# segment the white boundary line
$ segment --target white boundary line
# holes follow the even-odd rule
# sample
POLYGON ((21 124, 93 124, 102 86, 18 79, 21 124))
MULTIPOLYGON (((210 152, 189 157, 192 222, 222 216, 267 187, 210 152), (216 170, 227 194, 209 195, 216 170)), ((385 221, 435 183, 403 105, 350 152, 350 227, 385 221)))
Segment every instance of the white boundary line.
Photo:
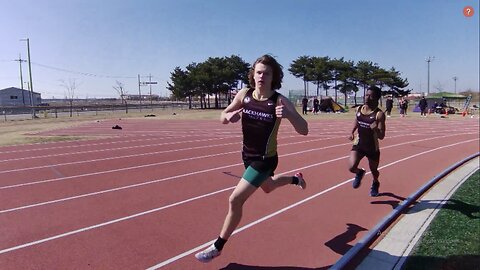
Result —
MULTIPOLYGON (((138 153, 127 155, 104 158, 75 161, 63 163, 48 164, 39 166, 31 167, 26 167, 18 169, 15 169, 0 171, 0 174, 21 171, 36 169, 48 168, 52 167, 86 163, 93 162, 126 158, 160 154, 167 153, 185 151, 200 149, 209 148, 221 147, 231 145, 241 145, 242 141, 238 141, 229 143, 221 144, 213 144, 193 147, 172 149, 159 151, 142 153, 138 153)), ((66 153, 51 155, 41 156, 29 158, 21 158, 17 159, 3 160, 4 161, 15 161, 27 159, 39 158, 52 157, 56 157, 64 155, 92 153, 98 152, 109 151, 114 151, 133 148, 138 148, 136 147, 122 147, 115 149, 107 149, 90 151, 71 153, 66 153)), ((306 141, 284 144, 287 145, 303 143, 308 143, 312 142, 325 140, 339 138, 337 137, 325 137, 321 139, 317 139, 306 141)), ((213 139, 192 141, 180 142, 174 143, 176 144, 198 142, 203 142, 212 140, 216 141, 227 138, 217 138, 213 139)), ((156 146, 169 145, 170 143, 166 144, 159 144, 145 145, 140 147, 147 147, 156 146)))
MULTIPOLYGON (((0 254, 6 253, 39 244, 79 233, 127 220, 169 208, 214 195, 234 188, 234 186, 210 193, 195 197, 179 202, 146 211, 121 218, 98 224, 61 234, 16 246, 0 250, 0 254)), ((295 207, 338 187, 353 180, 352 178, 318 193, 300 201, 285 208, 279 210, 262 218, 248 224, 236 230, 233 234, 236 234, 253 226, 295 207)), ((441 149, 457 145, 474 141, 480 139, 473 139, 443 146, 419 153, 396 161, 383 166, 378 169, 382 169, 412 158, 441 149)), ((149 268, 147 269, 157 269, 193 253, 212 242, 211 240, 209 242, 199 246, 149 268)), ((294 171, 314 166, 310 165, 304 167, 295 169, 294 171)), ((286 174, 293 171, 287 171, 286 174)))
MULTIPOLYGON (((73 196, 64 198, 27 205, 6 209, 0 210, 0 214, 17 211, 40 206, 67 201, 75 199, 83 198, 107 193, 152 184, 189 176, 217 170, 224 169, 230 167, 242 165, 244 163, 237 163, 224 166, 212 168, 194 172, 149 181, 110 189, 73 196)), ((297 152, 282 155, 283 157, 292 155, 303 154, 309 152, 322 150, 339 146, 347 145, 351 144, 350 142, 344 144, 334 145, 297 152)), ((428 140, 447 137, 448 136, 442 136, 438 137, 430 138, 406 142, 401 143, 384 147, 383 149, 404 145, 405 144, 418 142, 428 140)), ((344 156, 342 157, 333 159, 310 165, 304 168, 312 167, 346 158, 349 156, 344 156)), ((216 156, 231 153, 237 153, 236 151, 234 152, 229 152, 220 154, 216 154, 216 156)), ((0 187, 0 190, 6 188, 10 188, 13 186, 8 186, 4 187, 0 187)), ((206 156, 201 157, 195 157, 198 158, 205 158, 206 156)), ((36 183, 35 181, 30 184, 36 183)), ((12 187, 18 187, 17 185, 12 187)), ((213 155, 208 155, 209 157, 213 155)), ((58 179, 62 180, 61 178, 58 179)))
MULTIPOLYGON (((295 207, 311 200, 319 196, 339 187, 353 180, 355 178, 350 178, 350 179, 329 188, 295 203, 263 217, 244 226, 235 230, 232 235, 239 233, 264 221, 280 214, 286 211, 295 207)), ((189 255, 206 247, 216 240, 212 240, 201 245, 180 254, 157 264, 146 269, 151 270, 158 269, 162 267, 178 260, 189 255)), ((441 149, 454 146, 465 143, 471 142, 480 139, 472 139, 470 140, 456 143, 440 147, 416 154, 390 163, 386 165, 379 167, 379 170, 396 164, 403 161, 422 155, 428 153, 441 149)), ((299 168, 298 170, 303 169, 299 168)))

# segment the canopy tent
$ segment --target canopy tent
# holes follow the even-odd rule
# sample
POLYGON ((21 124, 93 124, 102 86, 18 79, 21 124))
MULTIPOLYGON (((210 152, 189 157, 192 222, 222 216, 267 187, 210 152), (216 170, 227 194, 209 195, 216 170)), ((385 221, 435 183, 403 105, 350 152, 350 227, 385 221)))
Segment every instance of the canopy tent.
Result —
POLYGON ((467 97, 463 95, 446 92, 440 92, 438 93, 431 93, 426 96, 425 95, 426 99, 466 99, 467 97))
MULTIPOLYGON (((453 108, 450 109, 454 111, 459 109, 455 109, 454 107, 450 106, 452 102, 453 102, 457 104, 461 104, 467 97, 463 95, 446 92, 440 92, 438 93, 432 93, 426 96, 425 97, 427 101, 427 108, 431 109, 435 111, 438 108, 451 107, 453 108)), ((420 112, 420 108, 418 107, 418 103, 417 103, 413 111, 414 112, 420 112)))
POLYGON ((345 109, 331 98, 332 97, 324 97, 320 102, 319 106, 319 110, 323 112, 345 112, 345 109))

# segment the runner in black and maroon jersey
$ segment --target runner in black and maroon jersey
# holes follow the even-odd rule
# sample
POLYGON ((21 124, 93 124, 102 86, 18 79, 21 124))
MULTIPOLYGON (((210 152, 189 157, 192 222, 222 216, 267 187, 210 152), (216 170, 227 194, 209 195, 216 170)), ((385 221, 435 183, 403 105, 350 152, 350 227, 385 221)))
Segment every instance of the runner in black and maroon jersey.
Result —
POLYGON ((280 89, 283 76, 282 66, 270 55, 264 55, 256 60, 249 73, 249 81, 251 88, 246 88, 239 91, 232 102, 221 114, 220 120, 224 124, 233 123, 242 120, 243 143, 242 156, 245 168, 243 175, 229 199, 229 210, 218 238, 211 246, 195 255, 200 262, 209 262, 214 258, 220 255, 224 245, 240 222, 242 215, 243 203, 260 187, 264 192, 268 193, 279 187, 289 184, 297 185, 302 189, 306 189, 306 183, 301 173, 297 173, 293 176, 273 176, 278 163, 277 146, 277 135, 282 118, 287 118, 298 134, 308 135, 308 124, 296 110, 293 104, 276 90, 280 89))
POLYGON ((382 140, 385 136, 386 129, 385 120, 385 116, 382 110, 378 108, 378 101, 381 96, 381 92, 380 88, 371 85, 368 89, 364 98, 365 100, 365 104, 359 107, 356 112, 356 117, 350 137, 348 138, 354 142, 351 152, 349 162, 349 169, 351 172, 356 174, 353 184, 353 188, 358 188, 365 173, 365 169, 359 169, 358 166, 362 158, 366 156, 369 162, 369 166, 373 177, 373 182, 371 188, 370 195, 374 197, 378 196, 380 183, 378 179, 379 177, 379 173, 378 169, 380 158, 379 139, 382 140), (358 131, 358 136, 354 135, 356 130, 358 131))

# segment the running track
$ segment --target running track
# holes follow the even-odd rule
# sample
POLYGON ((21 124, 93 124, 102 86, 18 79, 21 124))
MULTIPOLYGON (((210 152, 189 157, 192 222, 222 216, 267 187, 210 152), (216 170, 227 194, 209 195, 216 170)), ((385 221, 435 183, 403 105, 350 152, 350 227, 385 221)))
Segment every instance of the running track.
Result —
MULTIPOLYGON (((176 121, 145 119, 92 122, 73 128, 51 131, 43 135, 102 135, 105 139, 0 147, 0 269, 160 269, 326 269, 333 264, 400 202, 434 176, 456 162, 479 151, 479 119, 400 119, 387 119, 387 136, 381 143, 381 196, 374 198, 368 197, 371 175, 367 174, 359 190, 351 189, 352 174, 347 171, 347 158, 351 145, 346 138, 351 126, 351 120, 317 120, 309 122, 310 132, 308 136, 297 135, 290 125, 283 123, 279 135, 279 166, 276 173, 292 173, 302 171, 309 184, 305 191, 289 185, 268 195, 259 191, 246 203, 242 222, 219 258, 208 264, 197 263, 192 254, 208 245, 217 237, 227 210, 228 198, 243 171, 240 155, 241 131, 238 124, 222 125, 215 121, 176 121), (111 130, 113 124, 120 124, 124 130, 111 130)), ((367 166, 365 159, 360 165, 367 166)))

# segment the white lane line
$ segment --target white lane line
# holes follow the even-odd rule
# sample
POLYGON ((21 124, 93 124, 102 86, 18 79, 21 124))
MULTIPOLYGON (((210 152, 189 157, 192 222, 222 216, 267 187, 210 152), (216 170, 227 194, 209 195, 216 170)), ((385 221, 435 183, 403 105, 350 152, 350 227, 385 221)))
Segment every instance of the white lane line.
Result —
MULTIPOLYGON (((116 191, 132 188, 138 187, 151 184, 162 182, 179 178, 186 177, 194 175, 223 169, 235 166, 243 165, 243 163, 238 163, 236 164, 232 164, 220 167, 216 167, 199 171, 177 175, 160 179, 150 181, 131 185, 110 189, 96 192, 88 193, 80 195, 49 201, 34 204, 13 208, 2 210, 1 209, 0 214, 17 211, 29 208, 56 203, 63 202, 76 199, 98 195, 116 191)), ((238 154, 238 151, 234 152, 238 154)))
MULTIPOLYGON (((270 214, 263 217, 257 220, 243 226, 235 230, 232 235, 239 233, 262 222, 307 202, 315 198, 339 187, 351 181, 355 178, 350 178, 350 179, 329 188, 304 199, 270 214)), ((146 269, 151 270, 158 269, 169 264, 192 254, 206 247, 216 240, 212 240, 201 245, 182 253, 157 264, 146 269)), ((445 148, 454 146, 465 143, 471 142, 480 139, 473 139, 468 141, 460 142, 440 147, 416 154, 379 167, 379 170, 396 164, 409 159, 432 152, 438 150, 445 148)), ((300 170, 304 168, 299 168, 296 170, 300 170)), ((285 172, 286 173, 293 172, 291 171, 285 172)))
MULTIPOLYGON (((106 190, 83 194, 75 196, 67 197, 55 200, 48 201, 6 209, 0 210, 0 214, 22 210, 30 208, 62 202, 82 198, 93 196, 126 189, 152 184, 165 181, 183 177, 222 169, 235 166, 241 165, 244 163, 234 163, 236 164, 225 165, 227 166, 213 168, 195 172, 164 178, 145 182, 106 190)), ((317 151, 344 145, 349 145, 352 143, 347 143, 339 145, 333 145, 325 147, 306 150, 304 151, 290 153, 282 155, 282 157, 307 153, 308 152, 317 151)), ((451 135, 437 137, 424 139, 396 144, 384 147, 381 149, 386 149, 403 145, 413 143, 440 138, 447 137, 451 135)), ((314 164, 304 168, 312 167, 343 159, 349 156, 344 156, 339 158, 329 160, 314 164)), ((229 152, 232 153, 237 153, 235 152, 229 152)))
MULTIPOLYGON (((105 142, 87 143, 93 140, 88 140, 76 141, 74 145, 66 145, 49 147, 26 149, 4 151, 0 151, 0 154, 21 153, 37 151, 45 151, 57 149, 62 149, 87 147, 96 146, 106 145, 125 144, 134 142, 155 141, 161 141, 167 139, 173 139, 177 140, 180 138, 203 137, 207 135, 212 136, 212 133, 200 133, 196 131, 192 131, 187 135, 180 135, 172 131, 172 135, 166 135, 162 137, 147 135, 137 135, 134 137, 148 137, 146 138, 137 139, 129 140, 121 140, 105 142), (164 138, 165 136, 173 136, 171 137, 164 138)), ((213 134, 224 137, 220 139, 226 139, 234 137, 241 137, 241 132, 237 131, 225 131, 223 132, 217 132, 213 134)), ((175 141, 157 145, 186 143, 182 141, 179 142, 175 141)), ((37 144, 21 145, 15 145, 17 146, 25 147, 23 146, 41 145, 48 144, 46 143, 41 143, 37 144)), ((290 134, 294 135, 298 133, 291 131, 293 132, 283 132, 282 135, 290 134)), ((200 139, 203 140, 217 140, 220 138, 210 139, 200 139)), ((104 138, 95 140, 93 141, 105 140, 104 138)), ((107 134, 104 136, 112 136, 112 134, 107 134)), ((89 134, 95 136, 99 134, 89 134)), ((143 147, 142 145, 137 147, 143 147)), ((5 146, 8 147, 13 147, 11 146, 5 146)))
MULTIPOLYGON (((220 153, 216 154, 186 158, 174 160, 165 161, 156 163, 152 163, 134 166, 117 169, 96 172, 77 175, 68 176, 64 177, 47 179, 43 180, 36 181, 24 183, 5 186, 0 186, 0 190, 5 189, 26 186, 37 184, 47 183, 69 179, 102 174, 110 173, 129 170, 148 167, 169 164, 178 162, 187 161, 198 159, 213 157, 226 154, 231 154, 238 153, 238 149, 237 151, 233 151, 220 153)), ((283 144, 285 146, 312 142, 325 140, 331 138, 321 138, 323 139, 308 140, 310 141, 295 142, 283 144)), ((307 150, 308 152, 313 150, 307 150)))
POLYGON ((221 156, 227 154, 231 154, 238 153, 238 151, 230 151, 232 152, 227 152, 209 155, 193 157, 175 160, 153 163, 148 164, 129 167, 118 169, 103 171, 71 176, 56 178, 25 183, 5 186, 0 186, 0 190, 27 186, 47 183, 61 181, 69 179, 78 178, 97 175, 117 172, 130 170, 144 168, 148 167, 168 164, 185 161, 207 158, 218 156, 221 156))
MULTIPOLYGON (((121 218, 98 224, 61 234, 35 241, 0 250, 0 254, 2 254, 53 240, 76 234, 109 225, 141 216, 176 206, 207 197, 233 189, 235 186, 230 187, 206 194, 195 197, 179 202, 146 211, 121 218)), ((233 234, 238 233, 257 224, 297 206, 313 199, 346 183, 353 180, 352 178, 309 197, 289 206, 248 224, 236 230, 233 234)), ((385 165, 378 169, 382 169, 393 165, 403 161, 441 149, 478 140, 480 139, 473 139, 466 141, 443 146, 416 154, 410 156, 385 165)), ((149 268, 150 269, 157 269, 170 263, 189 255, 205 246, 208 243, 206 243, 158 264, 149 268)), ((314 164, 282 173, 283 174, 315 166, 314 164)), ((326 162, 321 162, 320 165, 326 162)))
MULTIPOLYGON (((49 147, 38 148, 28 149, 13 150, 7 151, 0 151, 0 154, 19 153, 37 151, 41 151, 58 149, 75 148, 94 146, 106 145, 117 144, 123 144, 135 142, 139 142, 160 140, 160 141, 165 139, 161 137, 154 137, 152 138, 145 138, 130 140, 123 140, 103 142, 97 142, 95 141, 105 140, 107 139, 97 139, 92 141, 97 143, 91 143, 92 140, 89 140, 75 141, 76 144, 72 145, 66 145, 58 146, 59 143, 55 143, 57 146, 49 147), (86 142, 85 145, 81 143, 86 142)), ((16 145, 12 147, 20 147, 36 145, 44 145, 48 143, 37 143, 39 144, 16 145)), ((192 137, 192 134, 187 136, 180 136, 177 138, 192 137)), ((145 134, 145 136, 135 136, 138 137, 152 137, 145 134)), ((10 145, 6 147, 11 147, 10 145)))
MULTIPOLYGON (((32 156, 28 157, 16 158, 6 159, 0 160, 0 162, 8 162, 24 160, 35 159, 41 159, 45 158, 62 156, 67 155, 67 156, 84 154, 88 154, 100 152, 111 151, 115 151, 131 149, 150 147, 156 147, 168 145, 172 145, 188 143, 205 142, 225 139, 227 138, 212 138, 210 139, 206 139, 186 141, 182 141, 163 143, 159 143, 143 145, 131 146, 120 147, 114 148, 100 149, 84 151, 74 152, 58 153, 39 156, 32 156)), ((95 144, 91 145, 87 145, 83 147, 95 146, 95 144)), ((239 137, 241 136, 236 136, 239 137)))
POLYGON ((23 248, 35 245, 49 241, 65 237, 71 235, 76 234, 90 230, 106 226, 112 224, 127 220, 148 214, 169 208, 183 204, 206 197, 207 197, 229 190, 233 189, 235 187, 230 187, 221 190, 195 197, 168 205, 143 212, 121 218, 102 223, 87 227, 61 234, 46 238, 36 241, 27 243, 9 248, 0 250, 0 254, 8 253, 9 252, 23 248))
MULTIPOLYGON (((128 167, 119 169, 115 169, 103 171, 84 174, 55 178, 47 179, 43 180, 11 185, 4 186, 0 186, 0 190, 28 186, 33 185, 53 182, 67 180, 69 179, 85 177, 116 172, 143 168, 152 166, 163 165, 178 162, 193 160, 198 159, 207 158, 221 155, 226 154, 232 154, 238 152, 224 152, 218 154, 208 155, 197 157, 181 159, 161 162, 128 167)), ((347 145, 352 144, 349 142, 347 143, 332 145, 327 147, 317 148, 291 153, 282 156, 296 155, 294 154, 301 154, 309 152, 321 150, 334 147, 347 145)), ((316 139, 314 140, 306 141, 283 144, 282 147, 285 146, 298 144, 310 142, 315 141, 319 141, 316 139)), ((432 137, 420 140, 418 141, 428 140, 432 139, 432 137)), ((441 136, 443 137, 454 136, 458 136, 457 135, 453 135, 441 136)), ((402 137, 400 134, 394 137, 402 137)), ((403 144, 411 143, 412 142, 407 142, 403 144)), ((390 147, 389 145, 385 147, 390 147)))
MULTIPOLYGON (((118 156, 105 158, 84 160, 62 163, 50 164, 32 167, 27 167, 15 169, 0 171, 0 174, 37 169, 48 168, 59 166, 71 165, 102 161, 119 159, 126 158, 143 156, 152 155, 175 152, 194 150, 200 149, 209 148, 221 147, 231 145, 241 145, 241 141, 237 141, 239 142, 220 144, 212 144, 194 147, 182 148, 151 152, 143 153, 139 153, 128 155, 118 156)), ((337 137, 322 137, 324 138, 306 141, 290 143, 286 144, 287 145, 304 143, 308 143, 330 139, 334 139, 337 137)), ((146 145, 141 147, 159 146, 162 144, 157 144, 155 145, 146 145)), ((71 155, 68 153, 64 154, 54 155, 49 155, 48 157, 54 156, 65 155, 71 155)), ((119 150, 120 148, 115 149, 106 149, 100 151, 115 150, 119 150)), ((194 141, 189 142, 198 142, 211 141, 210 140, 194 141)), ((101 152, 99 151, 87 151, 90 152, 101 152)), ((127 149, 131 147, 126 147, 123 149, 127 149)), ((212 139, 215 140, 220 140, 218 139, 212 139)), ((87 153, 86 151, 82 153, 87 153)))

